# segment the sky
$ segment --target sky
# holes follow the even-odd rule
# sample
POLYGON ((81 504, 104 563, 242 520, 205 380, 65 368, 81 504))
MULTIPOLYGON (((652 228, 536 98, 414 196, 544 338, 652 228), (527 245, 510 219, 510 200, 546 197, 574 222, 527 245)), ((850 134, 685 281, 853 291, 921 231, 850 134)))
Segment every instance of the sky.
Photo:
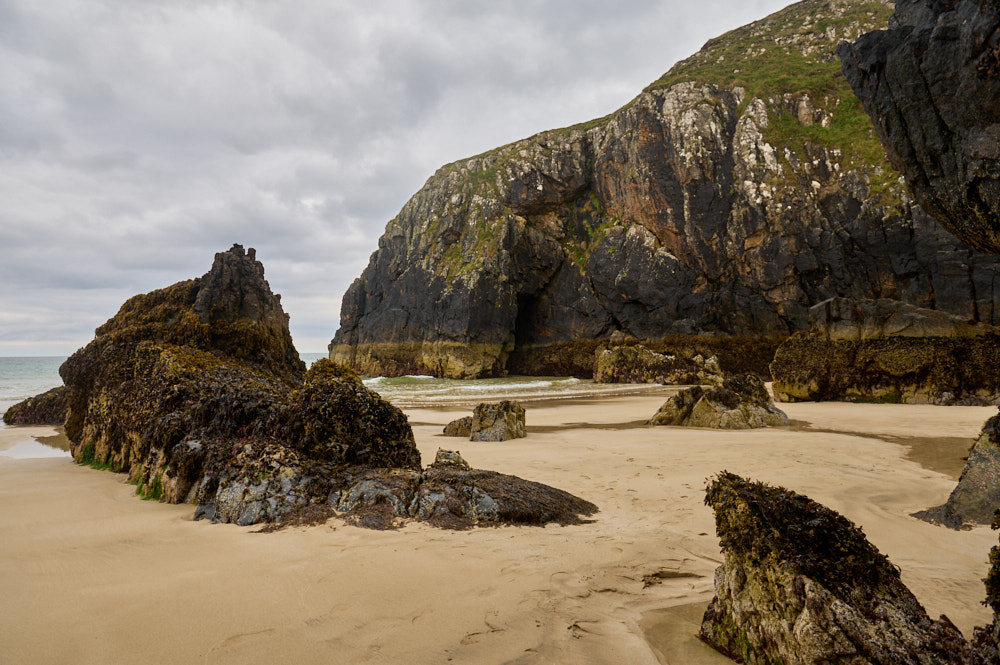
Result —
POLYGON ((439 166, 542 131, 600 117, 626 104, 679 60, 697 51, 707 39, 781 9, 786 0, 541 0, 311 1, 290 2, 185 0, 161 1, 0 0, 0 356, 68 355, 91 340, 94 329, 115 314, 126 298, 206 273, 215 255, 236 243, 255 248, 273 292, 280 293, 299 352, 323 352, 338 327, 341 296, 366 265, 386 224, 439 166))

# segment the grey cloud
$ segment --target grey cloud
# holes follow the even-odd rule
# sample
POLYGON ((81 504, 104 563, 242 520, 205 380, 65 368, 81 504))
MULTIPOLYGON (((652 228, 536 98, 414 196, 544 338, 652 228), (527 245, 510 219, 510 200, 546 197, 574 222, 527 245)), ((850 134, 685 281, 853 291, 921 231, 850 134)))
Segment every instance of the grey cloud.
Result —
POLYGON ((0 0, 0 257, 0 355, 30 352, 68 353, 85 342, 128 296, 206 272, 214 254, 237 242, 257 248, 273 289, 282 293, 297 344, 304 351, 321 351, 338 325, 340 296, 366 263, 387 221, 439 166, 548 128, 582 121, 611 112, 711 36, 780 8, 780 1, 705 0, 701 3, 576 0, 476 3, 465 0, 338 2, 170 2, 91 3, 80 0, 0 0))

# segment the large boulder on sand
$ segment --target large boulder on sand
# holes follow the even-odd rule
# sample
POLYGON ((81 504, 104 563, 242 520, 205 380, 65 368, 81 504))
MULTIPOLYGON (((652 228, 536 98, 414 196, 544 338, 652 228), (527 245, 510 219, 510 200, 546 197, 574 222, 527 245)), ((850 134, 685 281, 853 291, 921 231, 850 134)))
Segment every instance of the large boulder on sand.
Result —
POLYGON ((525 421, 525 411, 517 402, 505 400, 497 403, 481 403, 475 407, 471 425, 471 440, 492 442, 509 440, 526 436, 525 421))
POLYGON ((1000 374, 993 370, 1000 365, 1000 329, 935 310, 926 309, 887 299, 867 300, 832 298, 810 308, 811 330, 796 333, 778 347, 771 365, 775 398, 780 401, 825 400, 952 404, 989 404, 1000 400, 1000 374))
POLYGON ((715 574, 715 596, 705 612, 700 637, 712 646, 740 662, 754 664, 813 665, 817 663, 839 663, 855 665, 881 665, 984 664, 988 662, 946 618, 935 622, 900 579, 900 571, 866 539, 862 531, 841 515, 799 494, 723 472, 707 487, 706 503, 713 508, 724 561, 715 574))
POLYGON ((1000 507, 1000 414, 987 420, 969 455, 957 485, 944 505, 916 513, 916 517, 928 521, 940 523, 953 528, 960 528, 968 524, 989 524, 993 522, 995 513, 1000 507))
POLYGON ((722 380, 722 373, 717 358, 713 356, 706 358, 699 354, 689 357, 679 354, 654 352, 641 345, 627 345, 598 350, 595 355, 594 381, 600 383, 656 383, 665 385, 716 384, 722 380))
POLYGON ((697 386, 686 389, 667 400, 649 422, 650 425, 669 425, 726 429, 744 429, 788 425, 787 415, 775 407, 763 383, 755 375, 745 374, 725 379, 722 386, 707 389, 697 386))
MULTIPOLYGON (((216 255, 212 269, 204 276, 132 298, 98 331, 93 341, 68 359, 59 370, 65 383, 66 431, 77 461, 96 462, 127 473, 143 496, 171 502, 195 502, 195 517, 240 524, 281 521, 306 510, 357 514, 361 525, 380 525, 364 516, 389 514, 395 518, 424 518, 445 513, 465 524, 488 522, 572 523, 597 508, 565 492, 492 472, 457 468, 423 470, 407 416, 366 387, 355 373, 324 358, 306 370, 292 344, 279 298, 271 292, 255 253, 238 246, 216 255)), ((13 413, 42 413, 28 402, 14 407, 13 413)), ((33 398, 37 403, 57 398, 33 398)))

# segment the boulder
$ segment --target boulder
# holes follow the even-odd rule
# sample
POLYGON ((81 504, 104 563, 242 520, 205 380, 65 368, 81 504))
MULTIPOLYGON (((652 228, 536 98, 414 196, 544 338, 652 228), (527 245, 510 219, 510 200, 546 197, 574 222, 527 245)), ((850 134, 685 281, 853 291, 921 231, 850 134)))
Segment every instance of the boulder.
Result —
POLYGON ((65 421, 67 410, 65 386, 59 386, 39 395, 27 399, 9 408, 3 415, 3 422, 8 425, 23 425, 28 424, 61 426, 65 421))
POLYGON ((471 441, 503 441, 526 436, 525 423, 525 411, 517 402, 505 400, 498 403, 481 403, 475 407, 471 425, 471 441))
POLYGON ((739 662, 754 664, 813 665, 820 662, 860 665, 986 664, 984 658, 944 616, 935 622, 900 579, 900 571, 866 539, 862 531, 843 516, 799 494, 723 472, 707 485, 706 502, 713 509, 724 562, 715 572, 715 594, 704 615, 700 635, 703 640, 739 662))
POLYGON ((689 388, 668 399, 647 424, 654 425, 670 425, 724 429, 744 429, 788 425, 787 415, 775 407, 763 383, 755 375, 745 374, 725 379, 721 386, 705 389, 699 386, 689 388))
POLYGON ((836 400, 910 403, 969 404, 995 403, 1000 397, 1000 376, 991 369, 1000 363, 1000 329, 960 317, 887 299, 861 300, 834 298, 810 308, 811 330, 794 334, 779 347, 771 364, 774 395, 779 401, 836 400))
POLYGON ((469 465, 462 457, 459 451, 444 450, 439 448, 436 454, 435 461, 429 466, 436 469, 470 469, 469 465))
POLYGON ((958 483, 944 505, 916 513, 916 517, 932 522, 940 523, 953 528, 961 528, 968 524, 991 524, 995 518, 994 514, 1000 507, 1000 414, 987 420, 978 438, 973 445, 958 483))
POLYGON ((473 416, 466 416, 449 422, 444 428, 443 431, 444 436, 455 437, 463 437, 467 438, 471 436, 471 431, 473 420, 473 416))
POLYGON ((655 383, 667 385, 716 384, 722 381, 722 372, 717 358, 713 356, 706 359, 700 354, 690 358, 673 354, 665 354, 652 351, 641 345, 631 345, 598 350, 596 354, 593 381, 600 383, 655 383))

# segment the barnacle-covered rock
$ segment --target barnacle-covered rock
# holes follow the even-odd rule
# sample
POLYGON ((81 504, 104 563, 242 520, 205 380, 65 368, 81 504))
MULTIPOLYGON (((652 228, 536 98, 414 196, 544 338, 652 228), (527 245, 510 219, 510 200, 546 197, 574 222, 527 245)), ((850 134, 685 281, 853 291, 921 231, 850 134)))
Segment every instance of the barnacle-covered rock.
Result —
POLYGON ((67 408, 66 402, 65 387, 61 386, 27 399, 12 406, 3 414, 3 422, 8 425, 21 425, 25 424, 46 425, 62 425, 65 420, 67 408))
POLYGON ((713 356, 706 358, 699 354, 690 357, 676 353, 659 353, 652 351, 641 345, 614 347, 597 351, 595 360, 594 381, 604 383, 656 383, 668 385, 683 384, 716 384, 722 381, 722 372, 717 358, 713 356))
POLYGON ((715 595, 704 616, 700 637, 720 651, 749 665, 837 663, 856 665, 970 665, 988 662, 945 617, 935 622, 901 581, 899 570, 866 539, 862 531, 841 515, 799 494, 723 472, 709 483, 705 502, 713 508, 724 561, 715 574, 715 595))
POLYGON ((525 410, 515 401, 504 400, 497 403, 481 403, 475 407, 470 428, 472 441, 503 441, 526 436, 525 423, 525 410))
POLYGON ((461 468, 457 462, 447 469, 455 481, 426 483, 443 469, 421 470, 420 456, 405 414, 366 387, 354 372, 323 358, 306 371, 294 348, 278 295, 272 294, 253 251, 237 246, 216 255, 212 269, 204 276, 132 298, 98 331, 93 341, 68 359, 60 369, 66 388, 31 399, 11 409, 19 419, 58 423, 58 406, 66 404, 65 425, 75 459, 125 471, 146 498, 197 504, 195 517, 244 525, 297 519, 305 515, 348 514, 358 525, 382 528, 400 519, 449 514, 466 526, 480 522, 571 522, 597 508, 564 492, 517 479, 497 483, 498 474, 461 468), (562 512, 551 510, 551 496, 566 496, 562 512))

